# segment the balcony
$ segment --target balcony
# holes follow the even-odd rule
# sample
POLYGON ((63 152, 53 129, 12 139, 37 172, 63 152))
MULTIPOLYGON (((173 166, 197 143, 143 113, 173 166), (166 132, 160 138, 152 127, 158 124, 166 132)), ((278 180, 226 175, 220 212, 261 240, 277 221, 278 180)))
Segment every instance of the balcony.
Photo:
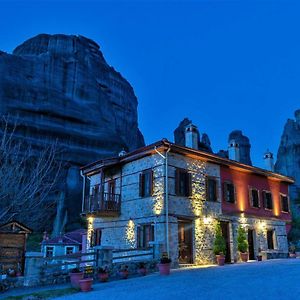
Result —
POLYGON ((105 193, 100 193, 92 195, 87 195, 84 202, 83 209, 83 214, 90 215, 97 217, 115 217, 120 215, 120 203, 121 203, 119 194, 105 193))

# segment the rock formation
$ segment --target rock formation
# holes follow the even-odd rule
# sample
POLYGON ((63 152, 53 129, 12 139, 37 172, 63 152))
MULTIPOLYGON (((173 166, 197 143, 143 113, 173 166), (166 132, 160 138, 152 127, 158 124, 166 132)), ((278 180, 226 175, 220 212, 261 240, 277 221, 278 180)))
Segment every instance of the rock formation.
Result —
MULTIPOLYGON (((188 125, 193 123, 192 121, 187 118, 184 118, 179 124, 177 128, 174 131, 174 140, 175 144, 183 146, 185 146, 185 129, 188 125)), ((209 138, 207 134, 205 133, 202 134, 201 141, 200 140, 200 133, 198 133, 198 149, 203 151, 212 152, 211 143, 209 138)))
POLYGON ((288 119, 284 127, 283 133, 281 137, 281 140, 277 155, 277 160, 275 166, 275 171, 285 175, 293 177, 295 180, 295 184, 290 189, 292 199, 293 198, 299 197, 300 187, 300 110, 295 111, 295 120, 288 119))
POLYGON ((0 111, 2 115, 9 114, 18 125, 17 135, 22 139, 30 140, 32 144, 40 147, 52 143, 57 140, 67 162, 66 179, 61 185, 61 191, 64 196, 58 206, 56 225, 56 231, 61 230, 60 225, 67 219, 69 224, 75 222, 79 215, 81 203, 81 181, 79 173, 79 167, 92 161, 117 154, 121 149, 132 150, 144 145, 144 139, 138 128, 137 117, 137 99, 131 86, 115 69, 107 64, 97 44, 93 41, 82 36, 56 34, 56 35, 41 34, 26 41, 15 49, 11 55, 0 51, 0 111))

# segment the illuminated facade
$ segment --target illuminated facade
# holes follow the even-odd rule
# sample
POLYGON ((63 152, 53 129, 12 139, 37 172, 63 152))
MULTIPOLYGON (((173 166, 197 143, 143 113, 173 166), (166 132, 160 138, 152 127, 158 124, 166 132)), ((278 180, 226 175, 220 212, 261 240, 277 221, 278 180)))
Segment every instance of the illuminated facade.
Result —
POLYGON ((215 225, 217 221, 221 222, 222 231, 227 243, 227 261, 233 262, 239 259, 236 247, 237 228, 240 224, 248 230, 249 254, 251 260, 255 258, 259 250, 272 257, 284 257, 288 255, 287 233, 290 228, 291 216, 289 211, 288 186, 294 181, 290 178, 265 170, 246 165, 199 150, 176 145, 165 140, 156 143, 116 158, 99 161, 82 168, 82 172, 85 177, 83 212, 88 218, 88 235, 91 237, 96 229, 101 230, 101 245, 114 247, 116 249, 144 249, 148 247, 156 247, 157 253, 168 252, 174 264, 181 263, 205 264, 214 262, 215 258, 212 252, 215 225))

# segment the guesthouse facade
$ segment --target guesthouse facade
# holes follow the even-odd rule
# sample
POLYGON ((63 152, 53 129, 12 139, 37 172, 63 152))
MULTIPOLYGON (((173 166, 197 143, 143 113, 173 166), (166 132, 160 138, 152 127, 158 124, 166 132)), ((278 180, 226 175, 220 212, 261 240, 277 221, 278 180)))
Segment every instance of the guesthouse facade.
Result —
POLYGON ((241 224, 248 232, 249 258, 254 259, 259 252, 265 252, 270 257, 285 257, 288 253, 287 233, 290 229, 291 219, 288 194, 289 185, 294 182, 291 178, 263 169, 240 163, 238 160, 224 158, 198 149, 192 138, 187 138, 187 146, 179 146, 164 139, 153 144, 119 156, 119 157, 98 161, 82 168, 84 179, 84 186, 82 212, 88 221, 88 247, 92 247, 95 231, 100 237, 99 244, 117 249, 134 249, 142 251, 153 246, 158 253, 167 252, 175 264, 201 264, 214 263, 213 245, 216 222, 220 222, 223 235, 226 241, 226 262, 235 262, 240 258, 237 249, 237 229, 241 224))

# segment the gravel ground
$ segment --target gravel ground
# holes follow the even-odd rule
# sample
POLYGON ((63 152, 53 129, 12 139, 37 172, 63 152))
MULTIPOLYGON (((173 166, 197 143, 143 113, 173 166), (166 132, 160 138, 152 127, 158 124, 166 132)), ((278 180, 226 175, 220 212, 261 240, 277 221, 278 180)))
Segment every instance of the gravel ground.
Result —
POLYGON ((100 284, 94 284, 93 291, 86 293, 80 293, 63 297, 55 298, 62 300, 78 300, 85 299, 92 300, 137 299, 142 300, 153 299, 157 300, 162 299, 181 299, 185 300, 202 299, 241 299, 245 300, 250 299, 261 299, 265 300, 270 299, 300 299, 300 285, 298 281, 300 276, 300 259, 286 259, 284 260, 272 260, 261 262, 253 262, 229 265, 222 267, 196 268, 173 270, 171 276, 162 276, 155 274, 144 277, 121 280, 100 284))

